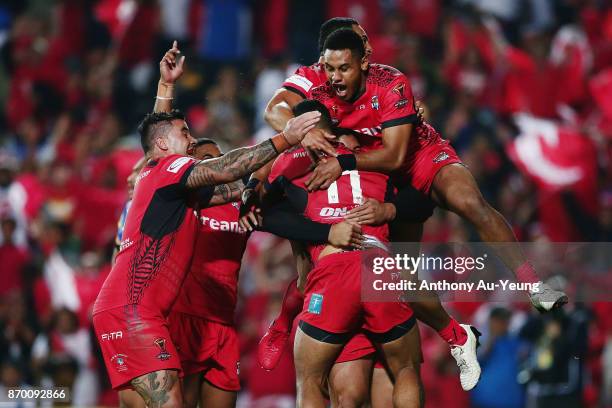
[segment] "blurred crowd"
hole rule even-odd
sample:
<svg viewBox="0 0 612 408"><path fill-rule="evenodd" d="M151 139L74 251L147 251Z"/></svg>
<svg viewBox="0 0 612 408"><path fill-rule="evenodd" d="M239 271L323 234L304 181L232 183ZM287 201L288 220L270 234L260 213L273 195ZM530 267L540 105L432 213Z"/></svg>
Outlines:
<svg viewBox="0 0 612 408"><path fill-rule="evenodd" d="M333 16L351 16L362 23L374 48L373 61L393 65L409 76L415 96L427 106L427 119L451 141L476 178L487 200L507 218L521 241L612 241L612 2L603 0L42 0L7 0L0 2L0 225L0 401L6 388L53 385L70 387L74 406L117 405L117 397L109 385L90 324L90 309L109 270L117 220L126 199L126 178L141 154L136 127L141 117L153 107L159 60L174 39L187 59L186 71L177 87L176 106L185 111L194 137L212 137L225 150L254 143L273 134L261 115L268 99L299 64L308 65L318 60L317 39L320 23ZM612 407L612 303L576 301L561 312L542 317L532 313L526 303L509 305L468 303L448 304L458 321L475 323L484 333L481 357L484 377L472 393L462 392L448 349L432 332L423 328L424 376L428 407ZM239 407L294 407L295 384L290 351L275 371L266 373L253 362L257 342L278 310L284 287L294 274L289 244L268 234L256 233L251 237L243 265L237 322L241 335L241 377L243 384ZM437 210L425 227L425 241L477 241L475 233L456 216Z"/></svg>

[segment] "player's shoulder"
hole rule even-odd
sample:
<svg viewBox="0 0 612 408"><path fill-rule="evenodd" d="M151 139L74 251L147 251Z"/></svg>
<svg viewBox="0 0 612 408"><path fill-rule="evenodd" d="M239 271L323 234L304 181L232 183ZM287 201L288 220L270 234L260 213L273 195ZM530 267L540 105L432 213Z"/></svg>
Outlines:
<svg viewBox="0 0 612 408"><path fill-rule="evenodd" d="M374 63L369 65L367 76L367 81L368 83L379 87L386 88L397 83L398 81L407 80L406 76L398 69L388 65Z"/></svg>
<svg viewBox="0 0 612 408"><path fill-rule="evenodd" d="M160 171L164 171L175 174L185 167L191 165L198 160L189 156L177 154L173 154L158 159L154 161L155 167Z"/></svg>
<svg viewBox="0 0 612 408"><path fill-rule="evenodd" d="M296 74L311 75L317 75L324 74L324 66L322 63L318 62L307 66L299 66L295 72Z"/></svg>

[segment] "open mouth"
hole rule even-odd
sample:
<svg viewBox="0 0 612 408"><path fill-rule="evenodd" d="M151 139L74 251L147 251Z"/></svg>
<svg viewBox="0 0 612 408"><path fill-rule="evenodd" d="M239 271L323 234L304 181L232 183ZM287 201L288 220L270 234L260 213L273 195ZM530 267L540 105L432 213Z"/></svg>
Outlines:
<svg viewBox="0 0 612 408"><path fill-rule="evenodd" d="M346 97L347 93L347 86L343 84L333 84L333 88L336 94L340 97Z"/></svg>
<svg viewBox="0 0 612 408"><path fill-rule="evenodd" d="M187 155L193 155L193 154L195 150L195 146L194 144L190 144L187 148L186 151Z"/></svg>

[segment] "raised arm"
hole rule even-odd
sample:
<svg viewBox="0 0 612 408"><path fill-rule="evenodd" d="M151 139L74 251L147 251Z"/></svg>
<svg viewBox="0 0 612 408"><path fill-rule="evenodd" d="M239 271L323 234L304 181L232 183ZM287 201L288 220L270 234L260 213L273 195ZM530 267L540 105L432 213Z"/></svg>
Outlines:
<svg viewBox="0 0 612 408"><path fill-rule="evenodd" d="M269 125L276 131L281 131L285 127L288 120L294 117L291 109L305 98L296 93L283 88L279 88L267 105L264 112L264 118Z"/></svg>
<svg viewBox="0 0 612 408"><path fill-rule="evenodd" d="M185 56L180 56L180 52L177 41L174 41L172 48L165 53L160 62L160 78L158 85L153 112L170 112L172 109L172 104L174 97L174 86L176 81L181 77L185 60Z"/></svg>
<svg viewBox="0 0 612 408"><path fill-rule="evenodd" d="M196 164L188 177L186 185L189 189L204 186L217 185L232 182L260 168L283 151L300 142L306 133L316 125L320 116L320 112L308 112L288 121L284 131L274 137L254 146L232 150L221 157L202 161Z"/></svg>

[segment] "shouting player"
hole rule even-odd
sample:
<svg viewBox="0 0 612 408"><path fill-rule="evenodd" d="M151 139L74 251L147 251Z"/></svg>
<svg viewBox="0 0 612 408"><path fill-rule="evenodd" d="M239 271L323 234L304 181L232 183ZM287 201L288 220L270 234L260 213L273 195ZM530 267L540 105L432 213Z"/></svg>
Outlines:
<svg viewBox="0 0 612 408"><path fill-rule="evenodd" d="M273 127L281 127L293 115L291 108L305 97L312 97L312 91L328 80L323 63L324 43L331 34L342 29L351 29L362 39L365 56L371 55L372 51L367 35L357 21L349 18L332 18L322 25L319 38L319 46L321 54L320 62L309 67L300 67L294 75L287 79L266 107L266 118ZM411 304L418 318L436 330L441 337L451 346L461 369L462 385L467 391L475 386L480 376L480 368L476 358L477 334L468 325L461 325L446 312L435 295ZM433 206L429 198L415 190L411 184L404 184L398 194L406 198L402 201L408 204L401 207L393 223L392 235L397 241L421 241L422 224L431 214ZM283 307L280 314L261 341L258 354L260 363L264 368L272 369L279 360L283 344L287 341L292 320L300 309L284 307L295 303L291 298L299 298L300 294L295 285L289 287L283 301ZM308 133L303 144L313 151L319 149L330 155L335 156L334 150L329 144L323 130L316 128ZM356 208L350 212L347 218L354 221L364 217L369 206L365 205ZM386 134L404 134L408 124L397 123L385 130ZM254 177L265 177L265 171L271 165L267 165L255 174ZM377 99L370 102L375 106L380 106ZM358 129L365 132L371 131L367 129Z"/></svg>
<svg viewBox="0 0 612 408"><path fill-rule="evenodd" d="M307 114L290 121L283 132L255 146L236 149L219 158L201 161L188 156L193 150L195 142L181 112L174 111L148 114L139 126L142 147L149 160L138 176L132 204L127 217L123 239L116 261L99 294L94 306L93 322L113 389L133 387L143 398L148 406L165 407L181 407L183 403L179 382L180 362L168 331L166 318L177 295L190 263L198 229L193 209L217 196L230 200L235 197L226 195L227 190L215 189L216 185L230 183L257 169L291 146L300 142L307 131L314 127L319 118L319 113ZM157 100L172 100L172 88L159 82ZM168 62L171 69L183 68L184 58Z"/></svg>

